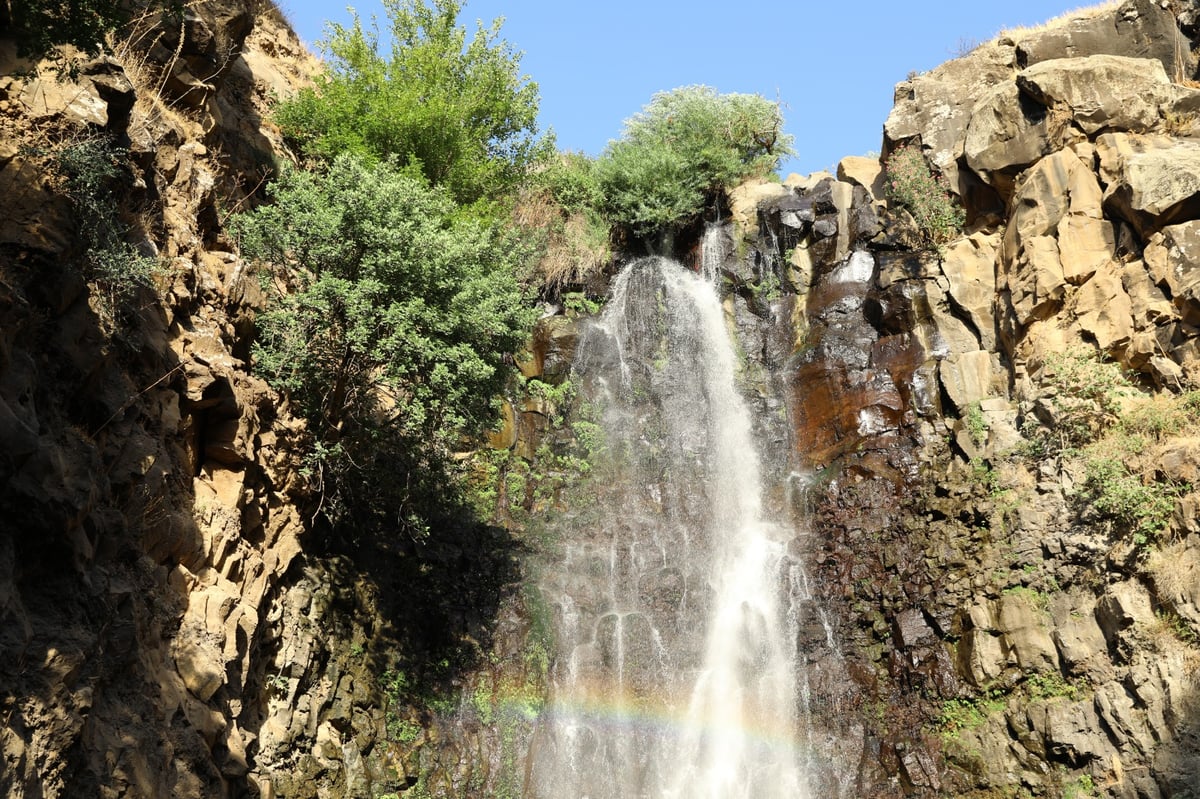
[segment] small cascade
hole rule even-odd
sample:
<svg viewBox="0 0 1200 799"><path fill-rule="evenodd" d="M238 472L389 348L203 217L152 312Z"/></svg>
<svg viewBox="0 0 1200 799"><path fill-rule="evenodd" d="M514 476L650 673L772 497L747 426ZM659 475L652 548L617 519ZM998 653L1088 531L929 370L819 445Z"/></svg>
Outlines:
<svg viewBox="0 0 1200 799"><path fill-rule="evenodd" d="M606 447L593 466L591 501L574 505L560 527L561 560L542 577L542 594L555 609L557 652L549 699L530 756L528 796L544 799L796 799L816 795L810 785L814 735L805 717L811 693L798 644L814 626L830 629L818 616L797 547L798 526L766 519L764 478L750 414L737 386L739 361L714 282L716 267L706 257L702 277L665 258L648 258L631 265L615 279L607 309L583 336L574 375L590 424L597 425Z"/></svg>

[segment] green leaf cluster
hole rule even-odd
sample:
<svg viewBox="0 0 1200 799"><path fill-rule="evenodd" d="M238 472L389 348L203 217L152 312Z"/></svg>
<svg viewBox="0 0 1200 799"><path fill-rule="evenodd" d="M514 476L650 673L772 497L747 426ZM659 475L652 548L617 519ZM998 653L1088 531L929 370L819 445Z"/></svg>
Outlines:
<svg viewBox="0 0 1200 799"><path fill-rule="evenodd" d="M105 135L80 136L62 145L50 155L53 168L80 221L79 233L87 248L84 263L87 275L102 291L110 313L117 311L121 303L133 297L139 289L150 287L157 264L155 259L141 254L127 241L128 227L121 218L120 203L115 191L121 177L127 170L128 153Z"/></svg>
<svg viewBox="0 0 1200 799"><path fill-rule="evenodd" d="M912 145L903 145L890 154L885 163L885 192L889 200L898 204L909 210L920 229L932 244L942 244L960 235L965 220L964 212L950 192L945 178L932 172L920 148Z"/></svg>
<svg viewBox="0 0 1200 799"><path fill-rule="evenodd" d="M260 337L253 352L259 372L300 408L318 442L312 467L323 490L344 501L324 508L335 524L341 515L362 510L351 506L382 502L381 513L400 514L401 525L420 532L421 520L408 517L406 493L418 493L410 478L420 462L448 449L462 431L482 431L494 417L494 401L506 380L505 359L525 341L535 313L517 275L528 254L503 228L461 216L450 195L389 160L372 164L355 155L340 155L321 174L287 168L270 189L274 202L242 216L236 223L246 255L287 268L288 290L277 292L269 308L259 318ZM364 484L364 474L381 472L393 477L397 471L410 472L401 495L387 497L383 482ZM420 490L438 493L436 473L426 470L430 485ZM349 503L348 489L361 501Z"/></svg>
<svg viewBox="0 0 1200 799"><path fill-rule="evenodd" d="M640 113L626 121L622 138L611 143L595 166L604 211L611 220L627 227L640 236L686 224L701 214L708 199L720 189L730 187L748 177L765 175L776 168L781 158L791 153L792 137L782 133L783 121L779 105L753 94L721 94L708 86L690 86L656 94Z"/></svg>
<svg viewBox="0 0 1200 799"><path fill-rule="evenodd" d="M462 3L458 0L383 0L390 23L391 53L384 57L376 25L367 30L356 16L349 27L331 23L323 46L331 68L318 85L281 104L275 115L286 136L310 158L329 163L340 153L353 153L368 161L395 158L397 163L425 176L432 184L445 187L457 202L466 204L503 195L521 181L530 167L552 153L552 139L537 134L538 86L519 72L520 56L499 35L501 20L479 26L470 41L457 19Z"/></svg>
<svg viewBox="0 0 1200 799"><path fill-rule="evenodd" d="M1117 458L1096 456L1086 460L1086 480L1084 489L1090 499L1092 508L1104 518L1111 520L1120 531L1131 535L1134 542L1140 545L1157 540L1169 527L1177 498L1184 492L1180 486L1151 479L1147 480L1131 472L1127 465Z"/></svg>

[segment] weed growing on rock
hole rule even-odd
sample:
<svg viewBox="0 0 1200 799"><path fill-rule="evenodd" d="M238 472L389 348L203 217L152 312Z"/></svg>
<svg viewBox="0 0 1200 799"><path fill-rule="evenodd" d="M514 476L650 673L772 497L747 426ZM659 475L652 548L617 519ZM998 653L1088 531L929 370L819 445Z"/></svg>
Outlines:
<svg viewBox="0 0 1200 799"><path fill-rule="evenodd" d="M120 219L118 200L113 190L124 171L128 153L104 134L79 138L54 151L51 156L55 171L60 177L66 194L77 212L80 234L87 247L85 260L87 276L100 287L109 311L114 312L122 302L131 298L139 289L151 287L157 263L155 259L141 255L134 246L125 240L129 228Z"/></svg>
<svg viewBox="0 0 1200 799"><path fill-rule="evenodd" d="M1094 456L1085 461L1086 477L1084 493L1090 501L1091 507L1121 533L1131 535L1136 544L1141 545L1157 540L1168 527L1176 502L1183 489L1179 486L1144 478L1131 472L1126 464L1112 457Z"/></svg>
<svg viewBox="0 0 1200 799"><path fill-rule="evenodd" d="M1079 685L1065 679L1059 672L1041 672L1030 675L1025 682L1032 699L1051 699L1062 698L1072 702L1082 698L1084 688Z"/></svg>
<svg viewBox="0 0 1200 799"><path fill-rule="evenodd" d="M938 733L945 743L950 744L958 741L961 733L979 728L985 724L989 716L1003 711L1006 705L1006 699L1001 693L990 692L983 696L971 698L957 698L944 701L936 723Z"/></svg>
<svg viewBox="0 0 1200 799"><path fill-rule="evenodd" d="M908 210L930 243L940 245L959 236L965 220L964 212L952 195L945 177L933 173L919 147L906 144L894 151L885 161L886 178L885 189L888 199Z"/></svg>

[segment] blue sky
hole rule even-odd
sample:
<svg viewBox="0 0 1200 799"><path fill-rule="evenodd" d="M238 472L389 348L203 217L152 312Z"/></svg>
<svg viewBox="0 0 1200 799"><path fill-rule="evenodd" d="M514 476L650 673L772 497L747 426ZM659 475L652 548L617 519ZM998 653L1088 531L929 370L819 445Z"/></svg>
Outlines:
<svg viewBox="0 0 1200 799"><path fill-rule="evenodd" d="M583 0L466 0L459 18L472 31L476 19L506 18L500 35L524 54L520 68L541 87L540 125L554 130L559 148L599 154L609 140L620 136L621 122L641 109L656 91L703 83L723 92L752 92L783 101L787 131L795 136L797 155L782 166L782 174L830 168L844 155L860 155L880 149L883 123L891 107L894 85L912 71L927 70L954 56L964 45L987 40L1004 28L1039 23L1081 6L1081 0L1007 0L1003 3L974 0L887 2L872 0L722 0ZM340 4L302 0L278 0L301 38L311 44L322 38L325 20L349 21L349 12ZM353 5L365 20L375 13L387 27L379 0L361 0Z"/></svg>

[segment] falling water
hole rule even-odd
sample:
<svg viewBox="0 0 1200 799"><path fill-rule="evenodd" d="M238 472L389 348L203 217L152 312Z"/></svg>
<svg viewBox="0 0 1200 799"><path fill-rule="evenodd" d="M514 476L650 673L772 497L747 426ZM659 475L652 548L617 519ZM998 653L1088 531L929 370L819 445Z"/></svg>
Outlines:
<svg viewBox="0 0 1200 799"><path fill-rule="evenodd" d="M808 595L804 570L788 550L797 530L765 519L762 469L750 414L737 386L739 361L714 284L670 261L653 257L631 265L616 279L606 311L584 336L575 367L588 418L606 443L593 472L594 505L577 510L561 531L563 559L543 580L543 592L557 611L557 651L550 701L531 752L529 795L543 799L796 799L809 796L802 716L807 691L797 672L796 644Z"/></svg>

